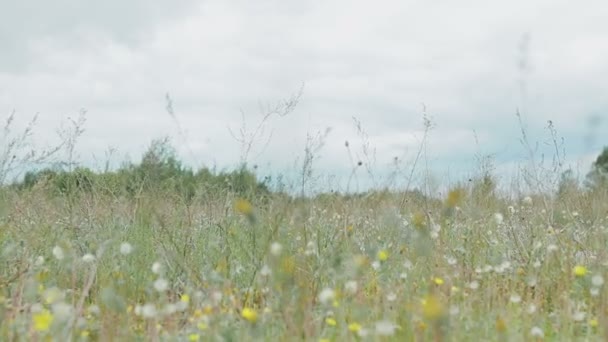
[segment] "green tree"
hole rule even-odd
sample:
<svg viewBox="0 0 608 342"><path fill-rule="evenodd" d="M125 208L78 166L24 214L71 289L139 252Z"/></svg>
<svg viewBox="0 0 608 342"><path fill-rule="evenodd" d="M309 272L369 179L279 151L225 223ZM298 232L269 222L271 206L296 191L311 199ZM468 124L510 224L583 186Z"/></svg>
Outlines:
<svg viewBox="0 0 608 342"><path fill-rule="evenodd" d="M589 188L593 189L602 188L608 187L608 146L606 146L600 154L592 165L591 171L587 175L586 180L586 184Z"/></svg>

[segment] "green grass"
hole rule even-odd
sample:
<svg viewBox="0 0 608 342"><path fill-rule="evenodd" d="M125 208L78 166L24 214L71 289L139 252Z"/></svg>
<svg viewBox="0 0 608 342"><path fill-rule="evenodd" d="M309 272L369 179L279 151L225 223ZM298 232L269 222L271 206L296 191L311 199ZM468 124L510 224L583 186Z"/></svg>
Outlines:
<svg viewBox="0 0 608 342"><path fill-rule="evenodd" d="M148 193L136 198L116 197L100 191L57 196L35 187L29 190L2 190L0 244L0 340L113 340L136 341L162 340L201 341L287 340L328 341L446 341L601 340L607 338L606 284L608 217L608 202L604 193L571 193L567 199L512 201L495 197L477 198L466 188L440 201L404 200L401 194L389 193L347 198L338 196L305 200L285 200L285 196L251 200L252 212L229 193L203 194L187 204L170 193ZM82 260L88 252L96 257L91 261ZM586 272L573 273L575 266L582 266Z"/></svg>

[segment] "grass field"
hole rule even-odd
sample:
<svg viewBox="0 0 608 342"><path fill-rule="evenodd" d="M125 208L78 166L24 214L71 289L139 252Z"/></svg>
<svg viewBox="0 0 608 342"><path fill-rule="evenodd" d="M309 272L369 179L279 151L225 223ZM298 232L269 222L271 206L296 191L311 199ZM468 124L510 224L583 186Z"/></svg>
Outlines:
<svg viewBox="0 0 608 342"><path fill-rule="evenodd" d="M572 193L565 199L535 196L513 200L473 196L467 187L453 189L445 198L434 200L381 191L361 196L326 196L313 199L289 199L283 196L241 199L227 192L202 197L187 205L167 192L126 199L91 192L52 197L39 186L27 191L3 190L0 267L0 340L123 340L242 341L246 340L371 341L397 340L436 341L605 340L608 327L605 277L607 262L608 203L604 193Z"/></svg>

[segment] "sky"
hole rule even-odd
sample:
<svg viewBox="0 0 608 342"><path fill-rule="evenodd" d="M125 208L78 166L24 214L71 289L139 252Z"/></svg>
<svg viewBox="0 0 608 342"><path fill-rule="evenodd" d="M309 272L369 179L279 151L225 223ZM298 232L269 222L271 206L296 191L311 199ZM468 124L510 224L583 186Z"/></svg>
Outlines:
<svg viewBox="0 0 608 342"><path fill-rule="evenodd" d="M136 162L153 139L169 135L183 161L194 167L234 168L245 156L237 138L242 127L249 136L262 123L246 161L262 174L283 174L297 180L306 157L307 140L314 155L312 170L319 187L361 190L373 186L404 186L413 164L417 171L429 170L437 183L450 183L479 174L479 156L491 156L494 173L506 181L520 174L521 168L530 163L530 149L536 162L550 164L556 149L547 123L551 120L563 165L584 174L603 146L608 128L608 21L608 5L602 1L469 1L425 0L368 2L352 0L314 1L268 0L153 1L135 0L84 2L79 0L37 1L3 1L0 19L0 115L16 114L14 133L38 113L33 139L37 149L57 142L57 131L84 108L86 115L85 131L77 141L75 159L84 166L101 167L107 159L115 167L128 158ZM296 107L285 116L272 114L263 122L265 113L300 93ZM522 124L531 149L520 142ZM433 122L425 136L424 114ZM167 93L171 100L173 116L167 112ZM394 184L389 179L398 170ZM419 150L423 156L414 164Z"/></svg>

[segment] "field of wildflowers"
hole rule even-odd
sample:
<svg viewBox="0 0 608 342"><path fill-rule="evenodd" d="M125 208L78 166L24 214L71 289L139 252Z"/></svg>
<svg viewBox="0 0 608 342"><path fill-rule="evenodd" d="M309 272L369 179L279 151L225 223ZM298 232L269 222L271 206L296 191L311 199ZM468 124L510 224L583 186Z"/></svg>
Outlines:
<svg viewBox="0 0 608 342"><path fill-rule="evenodd" d="M51 196L35 187L27 191L2 191L0 242L0 340L113 341L288 341L295 340L318 341L541 341L604 340L608 331L606 292L608 205L605 192L571 194L563 200L544 195L505 200L495 196L479 199L466 186L452 189L443 199L432 200L390 192L372 192L362 196L329 196L305 199L238 197L227 192L185 203L166 192L128 199L91 192L65 197Z"/></svg>

